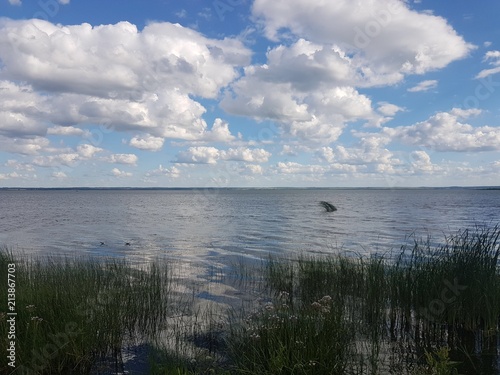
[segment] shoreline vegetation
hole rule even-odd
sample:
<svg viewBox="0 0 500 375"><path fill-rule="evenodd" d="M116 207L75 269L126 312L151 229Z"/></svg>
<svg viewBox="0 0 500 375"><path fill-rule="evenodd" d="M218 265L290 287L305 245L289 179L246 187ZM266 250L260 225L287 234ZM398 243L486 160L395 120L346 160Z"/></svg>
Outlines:
<svg viewBox="0 0 500 375"><path fill-rule="evenodd" d="M498 372L500 300L500 226L465 229L445 238L441 245L431 245L431 241L415 241L390 254L367 257L345 254L315 256L303 255L292 258L270 257L254 263L243 260L226 269L215 270L210 282L232 291L231 304L203 289L204 285L185 281L178 263L161 260L139 265L123 260L107 258L59 258L48 256L18 256L5 249L0 252L0 280L7 280L8 264L15 264L16 290L16 336L15 340L16 370L9 366L5 348L9 348L6 293L2 291L0 312L1 374L106 374L123 373L128 361L127 354L139 349L144 373L159 374L403 374L415 375L436 374L493 374ZM141 373L138 368L127 373Z"/></svg>

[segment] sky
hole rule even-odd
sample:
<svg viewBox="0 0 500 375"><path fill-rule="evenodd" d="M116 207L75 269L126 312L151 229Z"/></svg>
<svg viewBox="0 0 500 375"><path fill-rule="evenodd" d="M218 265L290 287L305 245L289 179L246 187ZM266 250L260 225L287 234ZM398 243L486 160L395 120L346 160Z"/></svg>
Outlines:
<svg viewBox="0 0 500 375"><path fill-rule="evenodd" d="M500 5L497 0L470 1L390 0L182 0L0 0L0 187L395 187L500 185L500 28L497 21Z"/></svg>

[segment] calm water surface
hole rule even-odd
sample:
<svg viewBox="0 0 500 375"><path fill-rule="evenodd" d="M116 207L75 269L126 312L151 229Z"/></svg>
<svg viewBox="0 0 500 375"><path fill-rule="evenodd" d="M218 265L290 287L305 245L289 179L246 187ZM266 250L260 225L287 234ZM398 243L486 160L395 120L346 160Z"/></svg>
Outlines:
<svg viewBox="0 0 500 375"><path fill-rule="evenodd" d="M328 253L349 250L364 254L383 253L400 247L410 235L426 238L429 234L437 242L456 230L481 225L492 226L500 222L500 190L448 189L371 190L363 189L323 189L224 189L214 190L40 190L0 191L0 244L24 253L51 254L85 254L127 257L134 260L144 260L165 256L200 262L217 264L235 255L260 258L270 253L281 255L303 252ZM325 199L337 206L338 212L328 213L317 203Z"/></svg>
<svg viewBox="0 0 500 375"><path fill-rule="evenodd" d="M295 255L303 252L314 253L337 253L341 251L351 251L368 256L397 250L407 241L431 236L431 242L442 243L445 235L478 225L492 227L500 222L500 190L448 189L365 190L351 189L340 190L334 189L224 189L207 191L197 190L0 190L0 244L20 253L48 255L91 255L113 257L124 257L136 263L164 257L178 259L182 267L180 279L200 285L196 290L198 299L238 305L242 293L230 284L219 283L216 275L224 273L236 258L246 260L265 258L269 253L277 255ZM480 374L498 374L500 356L489 356L486 352ZM322 199L337 205L338 211L328 214L319 204ZM466 373L479 373L477 368Z"/></svg>

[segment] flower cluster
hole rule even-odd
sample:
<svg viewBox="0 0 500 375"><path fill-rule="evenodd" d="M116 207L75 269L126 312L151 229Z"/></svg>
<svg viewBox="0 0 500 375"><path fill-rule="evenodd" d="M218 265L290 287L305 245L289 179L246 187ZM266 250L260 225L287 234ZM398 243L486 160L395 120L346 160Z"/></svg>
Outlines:
<svg viewBox="0 0 500 375"><path fill-rule="evenodd" d="M326 314L330 313L330 310L332 302L332 297L328 295L326 295L319 300L312 303L311 306L315 310L321 313Z"/></svg>

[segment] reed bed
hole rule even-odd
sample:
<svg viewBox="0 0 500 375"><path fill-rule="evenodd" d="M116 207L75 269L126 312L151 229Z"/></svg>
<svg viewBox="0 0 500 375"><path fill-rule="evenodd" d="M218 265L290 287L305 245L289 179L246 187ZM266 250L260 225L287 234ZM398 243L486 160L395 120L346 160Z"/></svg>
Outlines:
<svg viewBox="0 0 500 375"><path fill-rule="evenodd" d="M459 231L447 237L441 245L432 245L430 239L404 245L397 252L371 257L342 254L317 257L303 255L292 259L274 257L247 264L243 261L223 271L218 269L216 282L240 291L240 299L231 305L224 303L206 303L211 293L184 286L182 290L189 298L179 296L171 267L164 263L135 267L123 261L17 258L6 252L0 252L0 278L6 278L7 264L16 261L18 321L25 324L18 329L18 361L38 374L95 373L95 365L101 358L114 358L119 368L120 350L133 338L139 337L150 346L148 372L152 374L357 374L492 374L498 371L498 324L500 316L500 276L498 260L500 253L500 230L499 226ZM2 341L6 337L7 327L4 318L0 324ZM9 373L2 361L1 373Z"/></svg>
<svg viewBox="0 0 500 375"><path fill-rule="evenodd" d="M450 354L463 363L461 370L477 373L477 367L484 358L477 354L485 354L497 349L498 325L500 314L500 277L498 260L500 252L500 227L478 228L460 231L445 238L444 245L431 246L430 239L403 246L398 253L382 257L369 257L338 255L319 257L304 256L290 260L270 259L267 265L267 279L270 293L275 296L286 291L289 304L304 309L325 295L331 296L336 311L342 311L344 328L353 334L347 344L356 343L356 349L350 353L351 360L357 358L358 365L353 360L350 367L376 374L391 357L391 351L398 350L406 357L409 367L416 366L427 358L431 360L430 352L440 353L441 348L451 348ZM390 372L391 363L386 363L382 373Z"/></svg>
<svg viewBox="0 0 500 375"><path fill-rule="evenodd" d="M34 258L14 257L10 252L0 252L0 279L6 280L7 265L12 263L16 265L16 362L21 365L15 373L40 374L86 374L104 357L115 361L118 369L122 347L131 339L150 340L157 334L159 326L165 322L169 311L170 297L170 273L169 266L152 264L147 267L137 268L121 260ZM0 324L2 347L6 347L7 326L4 312ZM8 367L2 354L0 373L9 373L13 369ZM7 304L2 302L2 308Z"/></svg>

